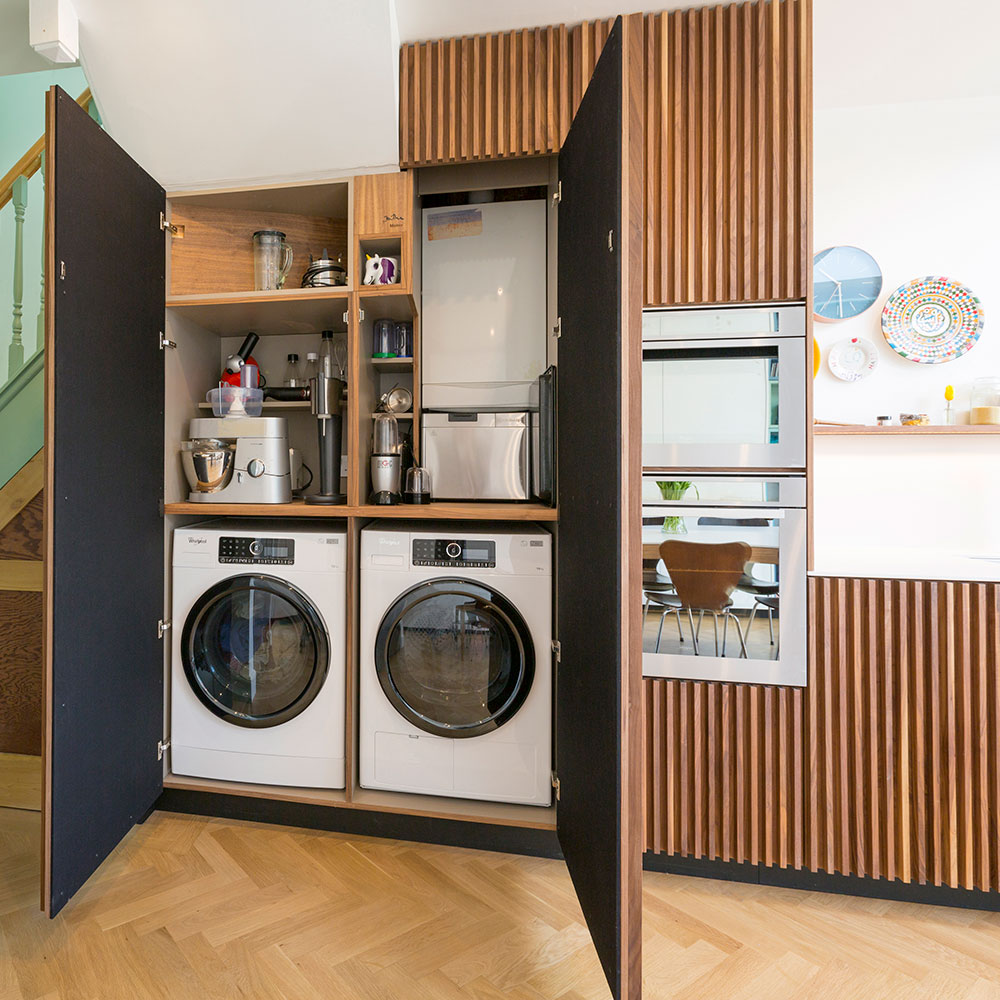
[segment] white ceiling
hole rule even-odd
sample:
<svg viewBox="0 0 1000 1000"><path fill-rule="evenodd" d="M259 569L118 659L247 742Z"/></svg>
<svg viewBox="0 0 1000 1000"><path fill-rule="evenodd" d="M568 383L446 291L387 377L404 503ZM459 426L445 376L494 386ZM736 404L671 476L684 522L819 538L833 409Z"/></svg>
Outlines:
<svg viewBox="0 0 1000 1000"><path fill-rule="evenodd" d="M280 178L324 177L379 168L397 163L398 42L554 23L571 23L616 13L614 0L302 0L285 5L268 0L73 0L79 16L82 62L110 133L168 189L259 182ZM1000 3L987 0L815 0L815 106L825 108L1000 94L1000 61L993 54L1000 31ZM27 47L27 0L0 0L0 74L51 68ZM947 120L933 124L931 141L961 141L947 134ZM705 5L687 0L660 1L647 10Z"/></svg>
<svg viewBox="0 0 1000 1000"><path fill-rule="evenodd" d="M293 5L264 0L74 0L80 23L81 60L109 133L168 190L296 178L316 178L382 167L397 163L398 37L392 0L294 0Z"/></svg>

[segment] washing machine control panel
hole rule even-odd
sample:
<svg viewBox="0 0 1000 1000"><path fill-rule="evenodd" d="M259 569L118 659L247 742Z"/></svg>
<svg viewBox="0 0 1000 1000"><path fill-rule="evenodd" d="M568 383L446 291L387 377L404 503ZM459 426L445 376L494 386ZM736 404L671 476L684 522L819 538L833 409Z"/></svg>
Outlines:
<svg viewBox="0 0 1000 1000"><path fill-rule="evenodd" d="M294 565L294 540L286 538L281 539L221 536L219 540L218 561L224 564L235 564Z"/></svg>
<svg viewBox="0 0 1000 1000"><path fill-rule="evenodd" d="M415 539L412 543L412 566L483 568L496 568L496 542L486 539L472 539L468 540L450 539Z"/></svg>

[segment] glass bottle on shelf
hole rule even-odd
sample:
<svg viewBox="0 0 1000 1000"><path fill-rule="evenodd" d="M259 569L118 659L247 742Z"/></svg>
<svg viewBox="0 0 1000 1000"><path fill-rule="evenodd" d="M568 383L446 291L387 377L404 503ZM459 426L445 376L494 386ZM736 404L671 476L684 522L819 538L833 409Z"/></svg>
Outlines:
<svg viewBox="0 0 1000 1000"><path fill-rule="evenodd" d="M334 378L338 376L339 367L337 366L334 354L333 331L326 330L322 332L321 345L319 355L319 372L330 378Z"/></svg>
<svg viewBox="0 0 1000 1000"><path fill-rule="evenodd" d="M317 352L308 352L306 356L305 373L305 379L307 385L309 380L317 374L319 370L319 356Z"/></svg>
<svg viewBox="0 0 1000 1000"><path fill-rule="evenodd" d="M284 380L284 385L290 387L295 387L302 386L304 382L302 367L299 362L299 358L298 354L292 353L287 355L287 363Z"/></svg>

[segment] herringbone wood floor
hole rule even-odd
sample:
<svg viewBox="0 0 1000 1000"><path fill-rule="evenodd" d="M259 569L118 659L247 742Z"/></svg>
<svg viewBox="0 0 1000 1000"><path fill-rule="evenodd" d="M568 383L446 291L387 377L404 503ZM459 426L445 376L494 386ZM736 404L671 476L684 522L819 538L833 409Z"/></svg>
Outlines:
<svg viewBox="0 0 1000 1000"><path fill-rule="evenodd" d="M557 1000L609 997L564 865L557 862L157 813L133 832L56 920L49 922L37 911L38 813L0 809L0 1000L167 1000L253 998L381 1000ZM644 995L651 1000L827 1000L985 1000L1000 997L1000 915L647 874L644 899Z"/></svg>

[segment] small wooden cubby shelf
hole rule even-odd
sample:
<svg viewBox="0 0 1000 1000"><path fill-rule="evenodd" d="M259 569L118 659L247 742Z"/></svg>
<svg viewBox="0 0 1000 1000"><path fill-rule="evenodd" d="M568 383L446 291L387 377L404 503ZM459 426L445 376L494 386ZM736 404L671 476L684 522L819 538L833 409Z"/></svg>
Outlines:
<svg viewBox="0 0 1000 1000"><path fill-rule="evenodd" d="M295 502L287 504L238 504L176 502L164 504L164 513L174 515L278 517L346 518L350 517L416 520L461 520L543 522L558 522L558 509L534 503L463 503L435 502L425 505L338 505L326 506Z"/></svg>
<svg viewBox="0 0 1000 1000"><path fill-rule="evenodd" d="M815 425L814 434L820 436L845 436L866 435L871 436L894 435L1000 435L1000 426L994 425L919 425L907 426L849 425Z"/></svg>

